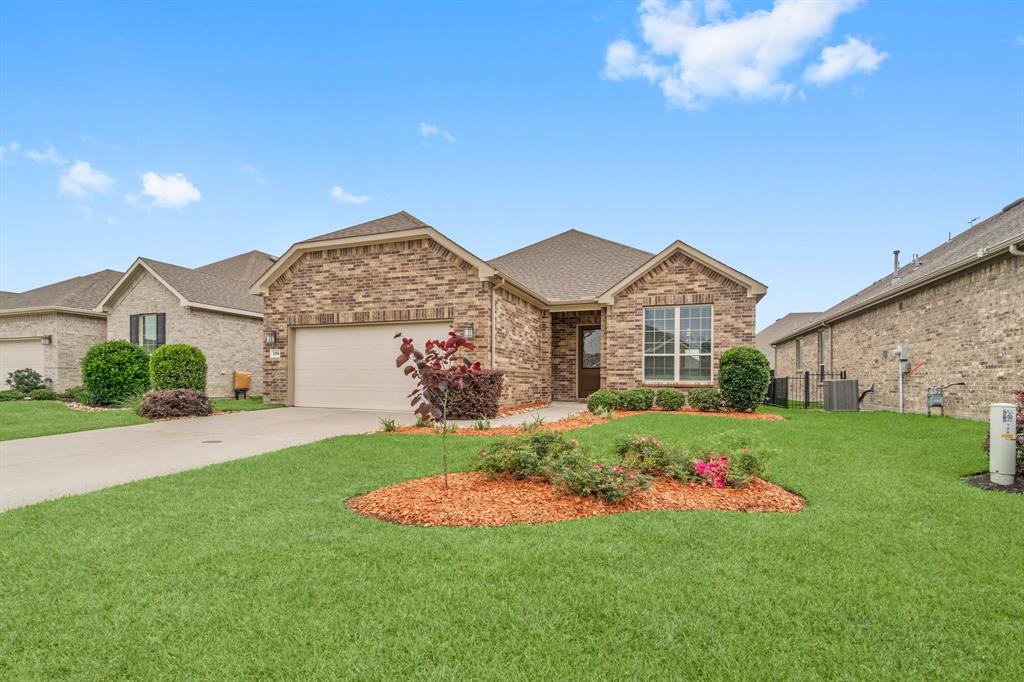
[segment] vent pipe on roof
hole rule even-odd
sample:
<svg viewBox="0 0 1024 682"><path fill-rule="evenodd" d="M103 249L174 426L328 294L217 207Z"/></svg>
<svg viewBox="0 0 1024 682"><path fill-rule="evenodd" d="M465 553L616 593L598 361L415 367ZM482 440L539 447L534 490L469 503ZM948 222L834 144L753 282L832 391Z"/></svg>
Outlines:
<svg viewBox="0 0 1024 682"><path fill-rule="evenodd" d="M893 251L894 260L893 258L893 271L894 275L897 273L900 267L900 262L899 258L901 250L897 249Z"/></svg>

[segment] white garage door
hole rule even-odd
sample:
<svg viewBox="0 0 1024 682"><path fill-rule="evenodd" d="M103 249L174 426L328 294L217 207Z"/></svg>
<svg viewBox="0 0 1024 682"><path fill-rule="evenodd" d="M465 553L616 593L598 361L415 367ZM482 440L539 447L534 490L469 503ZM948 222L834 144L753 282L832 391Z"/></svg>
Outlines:
<svg viewBox="0 0 1024 682"><path fill-rule="evenodd" d="M0 389L8 389L6 382L9 373L16 370L26 368L34 369L46 378L44 372L44 348L39 338L19 340L0 340Z"/></svg>
<svg viewBox="0 0 1024 682"><path fill-rule="evenodd" d="M363 326L300 328L295 330L293 354L294 368L294 405L310 407L329 407L406 412L411 411L408 396L415 383L394 365L399 351L399 341L392 338L398 329L415 341L417 348L422 349L425 339L445 339L451 327L445 322L425 323L395 323Z"/></svg>

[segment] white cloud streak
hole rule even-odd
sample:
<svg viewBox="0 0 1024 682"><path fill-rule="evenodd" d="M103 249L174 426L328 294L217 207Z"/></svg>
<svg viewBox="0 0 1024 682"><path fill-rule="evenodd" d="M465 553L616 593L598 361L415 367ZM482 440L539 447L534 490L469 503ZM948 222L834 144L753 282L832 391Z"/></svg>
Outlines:
<svg viewBox="0 0 1024 682"><path fill-rule="evenodd" d="M607 47L603 77L615 81L638 77L658 86L670 105L688 108L700 108L719 98L760 99L786 99L797 90L789 74L807 57L811 49L831 32L839 16L855 9L862 0L776 0L771 10L755 10L736 17L725 2L706 2L701 9L690 0L674 3L665 0L644 0L638 8L643 41L642 48L626 39L615 40ZM868 64L869 58L862 55L859 63Z"/></svg>
<svg viewBox="0 0 1024 682"><path fill-rule="evenodd" d="M431 123L421 122L419 125L419 135L424 138L439 137L452 144L455 140L455 138L448 130L440 128L436 125Z"/></svg>
<svg viewBox="0 0 1024 682"><path fill-rule="evenodd" d="M180 208L192 203L200 201L202 195L196 186L191 183L182 173L167 174L163 175L151 171L143 174L142 179L143 185L142 194L151 198L152 206L167 208Z"/></svg>
<svg viewBox="0 0 1024 682"><path fill-rule="evenodd" d="M808 67L805 73L805 79L810 82L823 85L837 81L856 73L870 73L878 69L880 65L889 55L878 51L871 45L851 36L843 44L824 48L821 53L819 62Z"/></svg>
<svg viewBox="0 0 1024 682"><path fill-rule="evenodd" d="M25 158L36 163L49 163L55 165L62 166L68 163L66 159L62 158L52 144L48 144L46 148L42 151L31 149L27 150L24 154Z"/></svg>
<svg viewBox="0 0 1024 682"><path fill-rule="evenodd" d="M348 204L366 204L371 198L366 195L356 195L348 192L338 185L334 185L329 190L330 197L339 203Z"/></svg>
<svg viewBox="0 0 1024 682"><path fill-rule="evenodd" d="M114 182L112 178L101 171L92 167L88 162L79 160L73 164L60 176L58 186L61 193L76 197L83 197L88 195L108 192L113 188Z"/></svg>

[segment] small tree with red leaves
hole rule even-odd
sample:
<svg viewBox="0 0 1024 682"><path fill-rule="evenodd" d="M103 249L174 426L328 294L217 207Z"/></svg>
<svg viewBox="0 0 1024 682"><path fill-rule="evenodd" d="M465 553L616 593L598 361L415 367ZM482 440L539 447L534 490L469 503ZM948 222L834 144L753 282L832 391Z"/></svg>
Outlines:
<svg viewBox="0 0 1024 682"><path fill-rule="evenodd" d="M461 389L473 374L481 371L481 363L472 361L460 354L463 349L470 351L476 349L475 345L456 332L450 331L446 340L426 340L423 353L416 349L411 338L405 338L399 331L394 338L401 339L400 353L396 360L396 367L403 368L404 373L416 381L416 386L409 395L414 411L425 419L432 419L440 425L442 433L444 484L448 488L448 466L446 440L447 430L447 411L450 392L454 389Z"/></svg>

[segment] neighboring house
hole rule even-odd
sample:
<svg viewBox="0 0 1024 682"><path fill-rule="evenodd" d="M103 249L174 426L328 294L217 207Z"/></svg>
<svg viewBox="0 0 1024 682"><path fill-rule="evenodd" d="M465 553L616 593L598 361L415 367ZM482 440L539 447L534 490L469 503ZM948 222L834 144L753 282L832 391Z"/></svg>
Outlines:
<svg viewBox="0 0 1024 682"><path fill-rule="evenodd" d="M30 368L39 372L50 386L57 390L63 390L81 383L80 359L89 347L106 339L106 316L93 310L122 273L111 270L104 270L92 274L74 278L20 293L3 292L0 296L0 387L7 388L5 382L9 373L17 369Z"/></svg>
<svg viewBox="0 0 1024 682"><path fill-rule="evenodd" d="M927 388L964 380L967 385L950 389L946 396L945 414L975 418L985 418L990 403L1010 401L1013 389L1024 383L1024 198L901 267L895 267L893 272L774 341L776 374L788 376L807 371L818 372L819 356L828 373L846 370L848 377L858 379L862 390L874 383L875 392L865 397L863 408L893 410L899 407L899 377L897 347L904 346L913 373L903 378L905 410L925 413Z"/></svg>
<svg viewBox="0 0 1024 682"><path fill-rule="evenodd" d="M818 312L801 312L799 313L790 313L779 319L758 333L756 337L756 347L768 358L771 369L775 370L775 351L772 344L789 333L802 327L822 313Z"/></svg>
<svg viewBox="0 0 1024 682"><path fill-rule="evenodd" d="M196 268L189 268L140 257L113 285L94 309L106 315L106 340L126 339L151 351L166 343L183 343L196 346L204 352L208 364L207 393L214 397L232 395L234 370L253 373L251 393L262 394L262 299L248 292L249 287L258 275L273 263L274 257L258 251L251 252Z"/></svg>
<svg viewBox="0 0 1024 682"><path fill-rule="evenodd" d="M473 336L475 360L507 372L502 405L539 401L580 399L601 386L620 388L673 386L683 388L714 385L718 357L730 347L755 343L755 304L766 292L766 286L678 240L656 255L574 230L569 231L486 262L410 214L403 212L296 243L256 281L251 291L264 296L264 392L268 399L295 405L407 410L410 381L395 365L398 343L392 338L398 330L421 345L425 339L446 337L450 325Z"/></svg>

